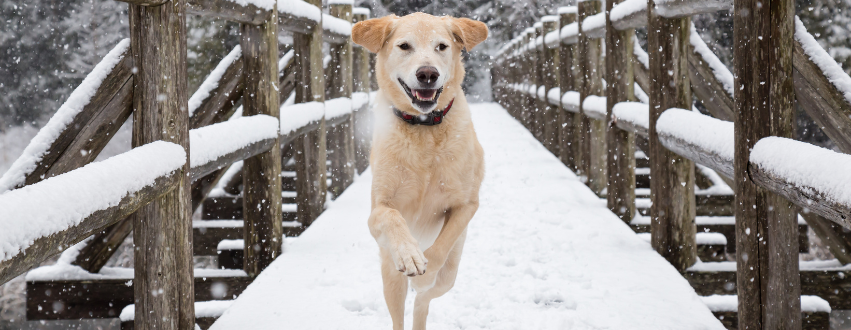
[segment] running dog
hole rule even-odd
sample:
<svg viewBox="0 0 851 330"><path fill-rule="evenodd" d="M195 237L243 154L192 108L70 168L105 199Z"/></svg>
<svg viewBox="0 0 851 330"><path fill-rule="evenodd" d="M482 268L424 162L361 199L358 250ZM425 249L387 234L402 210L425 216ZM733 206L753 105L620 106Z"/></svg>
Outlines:
<svg viewBox="0 0 851 330"><path fill-rule="evenodd" d="M405 301L409 283L417 292L414 309L413 330L424 330L430 301L445 294L454 285L469 222L479 207L479 189L484 176L484 155L475 133L467 101L461 87L465 73L462 61L462 48L469 51L488 37L488 29L484 23L464 18L437 17L420 12L402 17L391 16L363 21L353 25L352 40L377 55L375 71L379 88L374 109L374 129L370 164L373 175L369 229L379 246L385 298L395 330L403 330Z"/></svg>

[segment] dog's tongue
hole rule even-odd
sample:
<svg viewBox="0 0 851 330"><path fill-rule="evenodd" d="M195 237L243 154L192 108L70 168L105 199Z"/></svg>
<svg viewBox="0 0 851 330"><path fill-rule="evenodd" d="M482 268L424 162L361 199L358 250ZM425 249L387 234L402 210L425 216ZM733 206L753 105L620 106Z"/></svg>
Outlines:
<svg viewBox="0 0 851 330"><path fill-rule="evenodd" d="M429 100L432 99L436 91L437 90L429 89L425 89L421 90L415 90L416 96L417 96L421 99Z"/></svg>

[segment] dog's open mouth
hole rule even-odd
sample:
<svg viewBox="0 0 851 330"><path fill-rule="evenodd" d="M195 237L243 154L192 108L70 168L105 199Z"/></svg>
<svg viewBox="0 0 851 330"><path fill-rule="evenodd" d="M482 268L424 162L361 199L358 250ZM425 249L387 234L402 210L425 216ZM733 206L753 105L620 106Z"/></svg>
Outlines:
<svg viewBox="0 0 851 330"><path fill-rule="evenodd" d="M432 111L443 89L442 87L435 89L411 89L401 79L397 79L411 100L413 105L415 105L420 111L425 112Z"/></svg>

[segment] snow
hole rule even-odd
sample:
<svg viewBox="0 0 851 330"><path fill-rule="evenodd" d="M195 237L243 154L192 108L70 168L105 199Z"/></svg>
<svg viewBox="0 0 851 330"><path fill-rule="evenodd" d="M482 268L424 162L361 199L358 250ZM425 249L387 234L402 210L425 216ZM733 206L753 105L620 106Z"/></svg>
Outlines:
<svg viewBox="0 0 851 330"><path fill-rule="evenodd" d="M695 164L698 171L709 179L713 184L712 186L706 189L702 189L695 191L695 194L704 195L733 195L734 191L726 183L715 171L709 168L699 164Z"/></svg>
<svg viewBox="0 0 851 330"><path fill-rule="evenodd" d="M649 131L649 105L647 104L636 102L621 102L613 105L613 121L623 121L628 122L633 126L645 128Z"/></svg>
<svg viewBox="0 0 851 330"><path fill-rule="evenodd" d="M359 109L365 105L369 104L369 98L368 93L362 92L354 92L356 93L352 93L352 108L355 109Z"/></svg>
<svg viewBox="0 0 851 330"><path fill-rule="evenodd" d="M723 234L719 233L711 233L697 232L695 238L695 243L698 245L727 245L727 239ZM649 243L651 242L651 233L639 233L635 234L643 240Z"/></svg>
<svg viewBox="0 0 851 330"><path fill-rule="evenodd" d="M294 50L290 50L280 59L278 65L278 70L280 74L291 62L294 57Z"/></svg>
<svg viewBox="0 0 851 330"><path fill-rule="evenodd" d="M210 97L210 93L217 87L224 73L235 61L241 57L241 48L238 44L227 56L220 61L216 67L205 79L188 101L188 111L189 117L193 117L194 113L207 98Z"/></svg>
<svg viewBox="0 0 851 330"><path fill-rule="evenodd" d="M547 16L543 16L540 21L543 22L558 22L559 20L559 16L555 15L545 15Z"/></svg>
<svg viewBox="0 0 851 330"><path fill-rule="evenodd" d="M260 8L267 10L272 10L275 5L275 0L226 0L244 7L249 5L253 5Z"/></svg>
<svg viewBox="0 0 851 330"><path fill-rule="evenodd" d="M618 4L614 5L610 12L610 19L613 21L618 21L623 19L628 16L638 12L645 11L647 7L647 0L626 0Z"/></svg>
<svg viewBox="0 0 851 330"><path fill-rule="evenodd" d="M344 97L343 97L325 101L325 115L326 119L329 119L351 114L353 108L351 99Z"/></svg>
<svg viewBox="0 0 851 330"><path fill-rule="evenodd" d="M709 66L712 70L716 79L721 83L724 89L730 97L733 97L734 91L734 78L732 74L729 70L708 47L696 30L695 25L691 22L690 43L695 48L695 53L699 55Z"/></svg>
<svg viewBox="0 0 851 330"><path fill-rule="evenodd" d="M738 302L737 296L733 295L710 295L712 296L700 297L701 301L705 304L714 312L737 312ZM817 296L805 295L800 296L801 302L801 308L802 312L821 312L830 313L831 309L827 301Z"/></svg>
<svg viewBox="0 0 851 330"><path fill-rule="evenodd" d="M533 28L536 29L541 28L543 27L543 23L539 21L540 22L536 22L533 24Z"/></svg>
<svg viewBox="0 0 851 330"><path fill-rule="evenodd" d="M559 32L558 30L547 33L545 36L544 41L548 49L549 48L553 48L558 47L560 43L559 42L560 38L559 37Z"/></svg>
<svg viewBox="0 0 851 330"><path fill-rule="evenodd" d="M573 22L561 28L560 35L563 43L568 44L572 44L578 41L578 22Z"/></svg>
<svg viewBox="0 0 851 330"><path fill-rule="evenodd" d="M319 102L315 102L302 103L290 105L285 105L280 108L280 134L287 134L293 132L302 127L306 126L312 122L321 120L324 115L324 104Z"/></svg>
<svg viewBox="0 0 851 330"><path fill-rule="evenodd" d="M649 56L646 52L641 46L637 38L633 38L634 42L634 54L640 63L644 68L645 70L649 70Z"/></svg>
<svg viewBox="0 0 851 330"><path fill-rule="evenodd" d="M369 18L371 14L371 13L369 8L361 7L354 7L353 10L352 9L354 15L366 15L367 18Z"/></svg>
<svg viewBox="0 0 851 330"><path fill-rule="evenodd" d="M564 14L576 14L577 12L577 7L575 6L563 6L565 7L560 7L556 10L559 15Z"/></svg>
<svg viewBox="0 0 851 330"><path fill-rule="evenodd" d="M195 302L194 304L195 318L213 318L218 317L233 304L233 300L221 300L215 301L209 301ZM135 320L135 304L130 304L122 309L119 316L119 320L122 322L126 322Z"/></svg>
<svg viewBox="0 0 851 330"><path fill-rule="evenodd" d="M595 119L602 120L606 119L607 111L607 98L605 97L593 95L589 95L584 99L582 108L585 114L590 117Z"/></svg>
<svg viewBox="0 0 851 330"><path fill-rule="evenodd" d="M312 20L319 23L322 18L322 11L317 7L301 0L277 0L277 8L279 13L287 14Z"/></svg>
<svg viewBox="0 0 851 330"><path fill-rule="evenodd" d="M345 20L338 18L332 16L327 14L323 14L322 23L324 30L330 31L338 34L347 36L351 35L352 25L351 23Z"/></svg>
<svg viewBox="0 0 851 330"><path fill-rule="evenodd" d="M124 197L153 184L155 180L182 168L186 161L185 149L173 143L157 141L100 162L92 163L64 174L46 179L38 183L8 192L0 196L0 242L0 261L8 260L29 247L36 239L54 234L80 224L82 220L94 213L118 205Z"/></svg>
<svg viewBox="0 0 851 330"><path fill-rule="evenodd" d="M195 129L189 131L190 139L190 163L192 167L196 167L208 163L251 144L267 139L275 139L278 134L278 122L276 118L266 115L256 115L239 118L235 120L223 122Z"/></svg>
<svg viewBox="0 0 851 330"><path fill-rule="evenodd" d="M544 41L544 40L543 36L538 36L540 37L535 38L535 42L534 44L536 49L543 45Z"/></svg>
<svg viewBox="0 0 851 330"><path fill-rule="evenodd" d="M539 85L541 86L538 86L536 95L539 100L545 100L546 92L546 87L543 85Z"/></svg>
<svg viewBox="0 0 851 330"><path fill-rule="evenodd" d="M224 239L218 243L217 247L217 251L230 250L244 250L244 239Z"/></svg>
<svg viewBox="0 0 851 330"><path fill-rule="evenodd" d="M636 97L640 102L641 103L649 104L649 97L638 84L639 83L634 83L634 93Z"/></svg>
<svg viewBox="0 0 851 330"><path fill-rule="evenodd" d="M352 0L327 0L327 4L330 5L354 5L354 1Z"/></svg>
<svg viewBox="0 0 851 330"><path fill-rule="evenodd" d="M847 102L851 103L851 79L842 68L818 43L812 35L808 33L800 18L796 16L795 38L801 45L805 53L821 70L824 75L837 89L845 98Z"/></svg>
<svg viewBox="0 0 851 330"><path fill-rule="evenodd" d="M0 178L0 195L24 184L27 175L36 169L38 165L48 151L53 142L57 139L66 128L91 100L106 77L111 73L113 69L123 58L125 52L130 50L130 39L123 39L98 63L74 91L70 94L65 102L31 141L20 156Z"/></svg>
<svg viewBox="0 0 851 330"><path fill-rule="evenodd" d="M121 267L103 267L99 273L90 273L80 267L67 263L61 263L57 262L57 264L47 266L43 266L32 270L25 276L26 281L42 281L46 282L62 280L70 281L97 280L113 279L130 280L134 279L134 269ZM214 277L246 277L247 275L243 270L229 269L207 269L195 268L193 272L195 278Z"/></svg>
<svg viewBox="0 0 851 330"><path fill-rule="evenodd" d="M659 134L667 135L700 147L704 150L720 156L727 160L732 164L734 157L734 123L721 120L689 110L673 108L664 111L657 121L656 128Z"/></svg>
<svg viewBox="0 0 851 330"><path fill-rule="evenodd" d="M567 111L573 112L575 113L579 113L580 105L580 96L579 92L575 91L568 91L562 96L561 101L562 107Z"/></svg>
<svg viewBox="0 0 851 330"><path fill-rule="evenodd" d="M605 29L606 20L605 19L605 14L606 13L603 12L590 16L584 19L582 23L582 31L588 31L600 29Z"/></svg>
<svg viewBox="0 0 851 330"><path fill-rule="evenodd" d="M472 104L471 109L476 131L485 151L487 170L481 193L479 210L470 224L458 277L453 289L431 303L428 322L431 329L720 329L724 329L681 275L607 208L605 204L520 124L496 104ZM283 324L292 329L373 329L390 328L390 319L383 297L377 245L369 232L366 221L370 212L369 194L372 176L368 169L297 239L287 243L284 254L265 269L210 329L278 329ZM409 293L406 308L406 322L410 330L414 293Z"/></svg>
<svg viewBox="0 0 851 330"><path fill-rule="evenodd" d="M558 106L559 104L560 106L560 97L561 93L560 91L560 87L554 87L547 93L547 97L550 104Z"/></svg>
<svg viewBox="0 0 851 330"><path fill-rule="evenodd" d="M820 195L831 202L846 205L851 205L851 179L851 173L847 171L847 166L851 161L851 155L839 153L807 143L779 137L767 137L758 141L751 150L750 162L758 166L763 170L792 184L800 189L804 189Z"/></svg>

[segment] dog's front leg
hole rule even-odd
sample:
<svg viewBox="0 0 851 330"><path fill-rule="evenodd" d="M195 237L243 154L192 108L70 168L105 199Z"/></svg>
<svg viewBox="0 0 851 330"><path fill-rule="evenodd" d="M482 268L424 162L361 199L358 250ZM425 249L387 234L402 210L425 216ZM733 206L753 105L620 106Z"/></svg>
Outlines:
<svg viewBox="0 0 851 330"><path fill-rule="evenodd" d="M458 239L467 227L469 222L477 210L479 205L478 200L474 200L450 209L443 227L433 245L425 251L424 255L432 264L432 269L440 269L445 263L450 252Z"/></svg>
<svg viewBox="0 0 851 330"><path fill-rule="evenodd" d="M411 234L406 222L398 210L384 206L379 206L373 209L369 219L369 224L370 232L376 240L379 246L389 252L391 258L397 270L411 277L425 274L428 261L420 250L418 243Z"/></svg>

